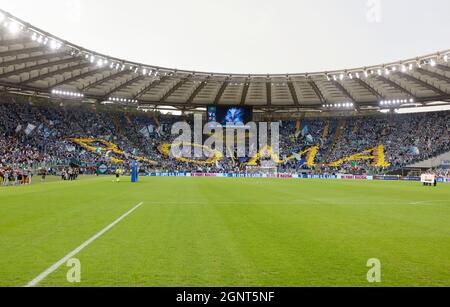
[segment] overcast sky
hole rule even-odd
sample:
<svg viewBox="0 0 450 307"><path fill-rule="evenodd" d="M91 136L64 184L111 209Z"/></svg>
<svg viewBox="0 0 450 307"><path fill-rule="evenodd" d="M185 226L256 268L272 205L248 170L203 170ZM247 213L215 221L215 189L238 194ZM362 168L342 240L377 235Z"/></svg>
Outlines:
<svg viewBox="0 0 450 307"><path fill-rule="evenodd" d="M189 70L240 73L295 73L350 68L399 60L450 48L448 32L450 28L450 0L240 0L20 0L0 0L0 7L40 28L86 48L117 57L148 64Z"/></svg>

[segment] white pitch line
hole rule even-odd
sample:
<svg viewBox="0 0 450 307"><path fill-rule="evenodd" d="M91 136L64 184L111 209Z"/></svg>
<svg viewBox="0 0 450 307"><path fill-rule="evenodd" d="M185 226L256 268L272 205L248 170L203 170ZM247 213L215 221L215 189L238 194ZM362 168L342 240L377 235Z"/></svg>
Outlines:
<svg viewBox="0 0 450 307"><path fill-rule="evenodd" d="M62 265L81 251L86 247L97 239L113 227L130 214L144 204L141 202L113 222L102 230L89 239L74 250L72 251L60 260L54 264L26 285L25 287L33 287L37 285L49 275L59 268Z"/></svg>
<svg viewBox="0 0 450 307"><path fill-rule="evenodd" d="M423 201L415 202L411 202L410 205L417 205L422 204L437 203L446 202L450 202L449 200L431 200L429 201Z"/></svg>

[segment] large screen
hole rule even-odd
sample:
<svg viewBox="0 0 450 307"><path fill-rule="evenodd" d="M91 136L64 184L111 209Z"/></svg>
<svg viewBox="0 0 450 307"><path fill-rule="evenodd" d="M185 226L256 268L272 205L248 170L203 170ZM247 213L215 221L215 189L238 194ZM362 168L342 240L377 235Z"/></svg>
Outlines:
<svg viewBox="0 0 450 307"><path fill-rule="evenodd" d="M253 112L252 108L247 107L233 106L209 106L207 110L208 114L208 122L215 122L219 123L224 126L229 125L246 125L247 123L252 121L253 117Z"/></svg>

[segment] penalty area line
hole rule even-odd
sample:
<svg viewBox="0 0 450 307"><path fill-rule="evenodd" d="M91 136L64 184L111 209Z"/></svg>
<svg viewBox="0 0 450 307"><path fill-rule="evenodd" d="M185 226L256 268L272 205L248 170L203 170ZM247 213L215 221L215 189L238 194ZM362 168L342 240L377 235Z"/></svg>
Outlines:
<svg viewBox="0 0 450 307"><path fill-rule="evenodd" d="M39 275L34 279L28 283L25 287L34 287L37 285L48 276L73 257L101 236L137 209L143 205L143 201L121 216L102 230L86 241L50 267Z"/></svg>

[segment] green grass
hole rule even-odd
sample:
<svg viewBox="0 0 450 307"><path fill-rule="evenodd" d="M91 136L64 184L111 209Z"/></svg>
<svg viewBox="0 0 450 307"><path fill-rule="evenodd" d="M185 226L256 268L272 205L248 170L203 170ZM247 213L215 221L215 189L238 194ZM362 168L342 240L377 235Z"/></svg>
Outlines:
<svg viewBox="0 0 450 307"><path fill-rule="evenodd" d="M127 177L119 184L113 184L110 177L87 177L75 182L62 182L55 180L42 184L38 182L32 186L0 188L0 286L23 286L60 259L140 202L145 204L75 256L81 261L81 283L77 286L371 286L366 279L368 258L379 258L382 263L382 286L450 286L450 185L441 185L436 188L424 188L419 183L389 182L205 178L142 178L138 184L131 184ZM74 286L65 280L68 268L64 265L44 279L38 286Z"/></svg>

